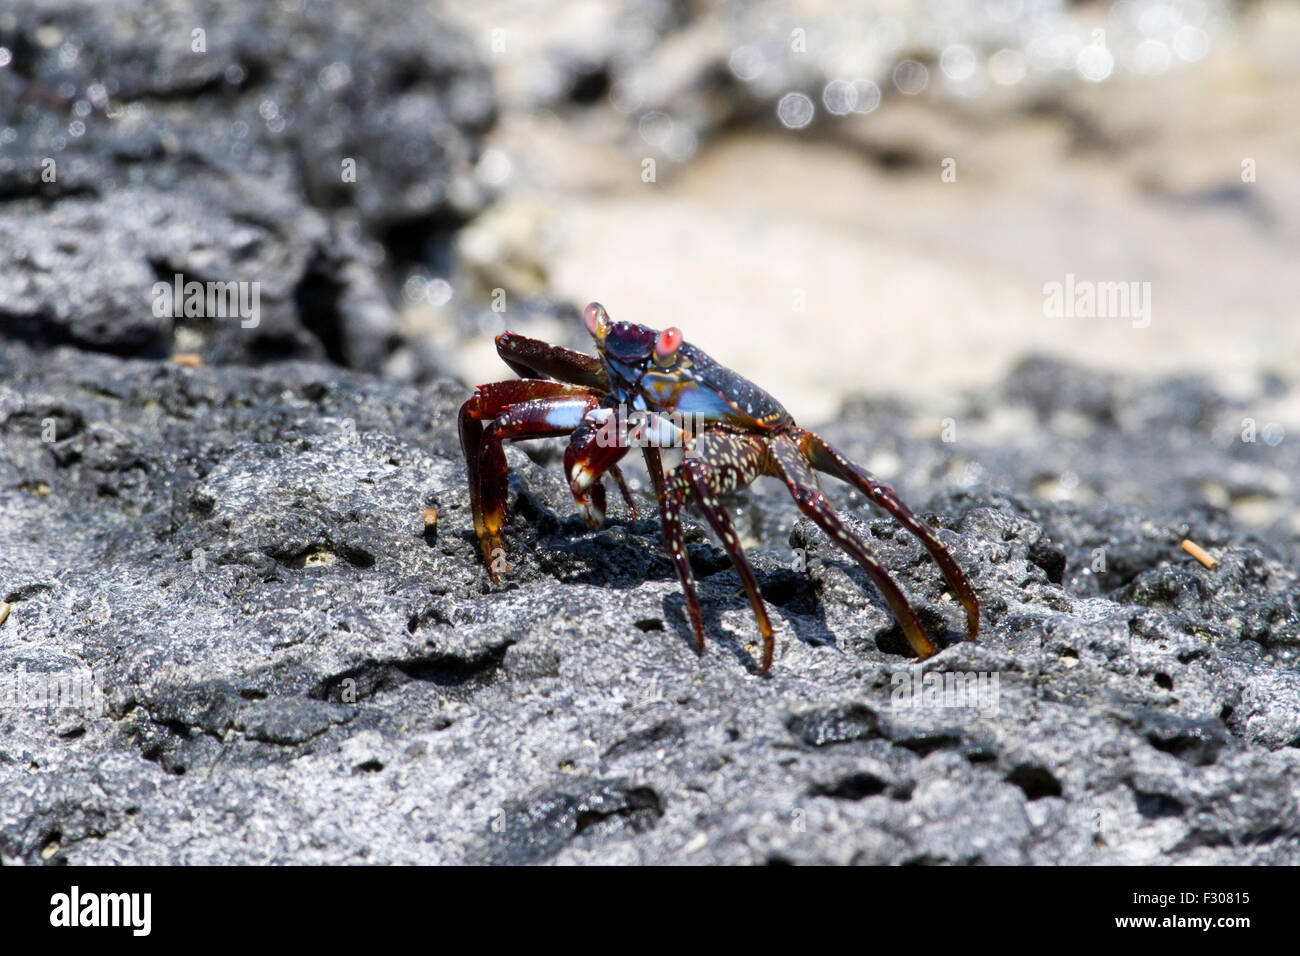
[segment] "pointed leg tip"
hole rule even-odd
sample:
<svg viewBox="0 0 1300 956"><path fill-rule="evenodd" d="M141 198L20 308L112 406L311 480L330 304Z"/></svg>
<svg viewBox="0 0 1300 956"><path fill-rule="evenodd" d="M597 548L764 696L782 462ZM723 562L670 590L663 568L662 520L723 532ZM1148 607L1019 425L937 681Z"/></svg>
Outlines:
<svg viewBox="0 0 1300 956"><path fill-rule="evenodd" d="M504 558L505 552L501 542L498 540L490 543L491 545L484 556L484 563L490 582L494 585L499 585L501 576L509 573L509 567Z"/></svg>

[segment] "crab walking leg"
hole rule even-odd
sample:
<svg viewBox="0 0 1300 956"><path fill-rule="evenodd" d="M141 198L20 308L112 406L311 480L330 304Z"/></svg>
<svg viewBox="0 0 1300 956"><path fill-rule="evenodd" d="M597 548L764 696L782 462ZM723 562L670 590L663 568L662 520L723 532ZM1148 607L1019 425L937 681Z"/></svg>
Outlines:
<svg viewBox="0 0 1300 956"><path fill-rule="evenodd" d="M891 488L881 482L819 436L801 429L802 450L815 468L851 484L892 516L910 532L919 539L940 569L949 587L966 610L967 622L966 641L977 639L980 624L978 600L968 580L950 553L929 526L920 521Z"/></svg>
<svg viewBox="0 0 1300 956"><path fill-rule="evenodd" d="M659 508L664 547L668 551L681 585L696 641L696 652L703 655L705 647L705 632L697 589L687 553L681 515L684 499L685 487L670 488L664 472L660 445L648 443L642 446L643 457L653 485Z"/></svg>
<svg viewBox="0 0 1300 956"><path fill-rule="evenodd" d="M856 560L883 594L889 607L915 652L923 659L935 654L935 648L923 629L903 592L858 537L846 528L827 500L810 465L795 442L787 436L777 436L768 443L775 473L785 481L801 511Z"/></svg>
<svg viewBox="0 0 1300 956"><path fill-rule="evenodd" d="M703 655L705 647L705 630L695 581L688 557L681 516L686 489L684 483L676 484L663 480L661 475L659 499L659 506L664 545L670 556L679 579L696 641L697 653Z"/></svg>
<svg viewBox="0 0 1300 956"><path fill-rule="evenodd" d="M705 648L705 632L697 589L687 553L681 515L685 489L670 488L664 472L660 447L646 444L642 449L644 460L654 488L659 509L664 548L668 551L679 579L696 641L697 653L703 655Z"/></svg>
<svg viewBox="0 0 1300 956"><path fill-rule="evenodd" d="M639 517L639 513L621 470L618 465L611 465L609 471L613 477L632 520L637 520Z"/></svg>
<svg viewBox="0 0 1300 956"><path fill-rule="evenodd" d="M496 337L495 342L498 354L513 371L525 378L553 379L604 391L608 389L608 381L599 358L510 332L505 332Z"/></svg>
<svg viewBox="0 0 1300 956"><path fill-rule="evenodd" d="M651 479L657 501L663 499L665 480L661 451L661 447L684 447L687 439L686 433L666 418L651 414L646 421L642 436L635 444L641 447L646 467ZM620 470L616 465L609 469L617 484L633 520L639 516Z"/></svg>
<svg viewBox="0 0 1300 956"><path fill-rule="evenodd" d="M748 596L763 642L763 652L760 673L765 675L772 665L775 644L773 628L755 578L729 514L719 504L717 495L744 488L765 471L767 457L760 439L724 433L711 433L696 441L673 476L676 481L685 480L704 514L726 550Z"/></svg>
<svg viewBox="0 0 1300 956"><path fill-rule="evenodd" d="M657 500L662 503L665 491L665 480L661 453L659 447L651 445L646 445L642 447L644 461L650 476Z"/></svg>

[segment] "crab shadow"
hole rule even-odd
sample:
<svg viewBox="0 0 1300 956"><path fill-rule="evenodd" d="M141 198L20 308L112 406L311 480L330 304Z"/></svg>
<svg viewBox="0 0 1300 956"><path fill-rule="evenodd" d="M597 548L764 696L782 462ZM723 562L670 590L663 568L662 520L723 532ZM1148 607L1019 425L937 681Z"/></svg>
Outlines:
<svg viewBox="0 0 1300 956"><path fill-rule="evenodd" d="M855 648L870 648L887 655L913 659L917 658L879 590L849 557L831 562L848 576L858 591L888 622L885 627L875 626L853 633L843 621L831 624L825 592L810 575L787 568L759 548L748 554L759 589L775 626L777 643L793 638L810 647L834 647L852 655ZM673 583L673 589L661 599L661 618L636 622L644 630L673 630L692 651L697 647L684 594L662 543L657 520L617 521L595 533L583 526L575 531L580 537L544 543L570 555L587 557L605 550L595 541L608 530L633 554L637 570L629 574L610 575L610 564L598 560L570 580L615 589L632 589L651 579ZM687 545L706 634L706 649L711 643L726 650L751 673L758 674L762 642L746 592L727 554L711 540L701 537ZM944 615L927 602L914 602L913 607L924 628L939 649L961 641L962 634L952 628ZM728 623L723 618L738 611L742 618Z"/></svg>
<svg viewBox="0 0 1300 956"><path fill-rule="evenodd" d="M879 591L850 560L841 565L871 605L883 613L888 623L885 627L869 627L854 635L843 621L833 626L827 616L827 604L820 590L807 575L780 567L754 565L755 578L774 624L778 657L781 641L792 637L808 647L833 647L850 656L870 648L886 655L916 660L916 655ZM753 674L760 672L755 655L762 652L761 636L739 577L728 567L702 580L697 575L707 643L725 648ZM960 642L963 636L951 627L944 616L925 602L912 605L923 627L939 650ZM696 646L683 593L679 591L664 596L661 607L665 618L692 649ZM724 625L723 615L741 610L752 633ZM727 557L719 549L718 553L725 562Z"/></svg>
<svg viewBox="0 0 1300 956"><path fill-rule="evenodd" d="M517 569L529 564L528 575L615 590L631 590L649 581L673 582L674 589L661 600L662 619L646 618L636 623L645 631L671 630L693 651L697 644L674 567L663 544L658 513L653 501L639 501L639 517L633 518L619 507L594 531L575 513L558 514L542 496L520 484L505 533ZM872 647L885 655L915 659L915 654L881 594L862 569L846 555L825 562L843 571L867 602L882 613L889 625L851 634L843 621L833 627L827 617L827 597L812 575L785 567L768 549L753 548L748 555L761 593L776 627L776 641L793 638L810 647L835 646L845 653ZM752 674L758 674L762 642L747 596L729 558L692 515L686 521L688 554L697 585L708 644L724 648ZM913 609L938 649L960 642L963 634L952 629L945 616L928 602L914 599ZM748 629L724 626L723 615L740 608L748 619ZM471 529L464 536L476 552L478 546ZM933 574L940 570L927 560Z"/></svg>

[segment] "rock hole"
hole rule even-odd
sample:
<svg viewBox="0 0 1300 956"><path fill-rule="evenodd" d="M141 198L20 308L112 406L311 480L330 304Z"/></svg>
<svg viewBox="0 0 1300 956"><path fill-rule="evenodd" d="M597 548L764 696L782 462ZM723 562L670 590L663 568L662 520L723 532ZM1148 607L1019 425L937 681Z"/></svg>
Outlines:
<svg viewBox="0 0 1300 956"><path fill-rule="evenodd" d="M1066 555L1060 550L1049 545L1039 543L1029 547L1027 555L1029 561L1043 570L1051 584L1062 584L1066 563Z"/></svg>
<svg viewBox="0 0 1300 956"><path fill-rule="evenodd" d="M344 323L339 303L345 286L335 277L335 269L318 258L309 266L293 291L295 307L302 325L318 339L330 361L339 365L347 365L347 355L343 332Z"/></svg>
<svg viewBox="0 0 1300 956"><path fill-rule="evenodd" d="M610 75L608 69L603 67L577 72L568 94L571 102L582 105L589 105L597 102L608 93L610 86Z"/></svg>
<svg viewBox="0 0 1300 956"><path fill-rule="evenodd" d="M1184 805L1175 798L1166 794L1152 793L1146 793L1134 790L1137 811L1146 819L1156 819L1181 816L1185 810Z"/></svg>
<svg viewBox="0 0 1300 956"><path fill-rule="evenodd" d="M1051 772L1042 766L1030 764L1021 764L1014 768L1006 777L1006 781L1020 787L1030 801L1048 797L1061 797L1063 791L1060 783Z"/></svg>
<svg viewBox="0 0 1300 956"><path fill-rule="evenodd" d="M922 758L937 750L954 747L961 743L961 739L957 732L949 730L938 730L931 732L923 732L893 740L895 743L915 753Z"/></svg>
<svg viewBox="0 0 1300 956"><path fill-rule="evenodd" d="M799 592L799 583L793 574L785 574L771 578L760 587L761 594L768 603L784 607L796 598Z"/></svg>
<svg viewBox="0 0 1300 956"><path fill-rule="evenodd" d="M855 801L884 793L888 783L873 774L864 772L847 775L831 784L815 786L809 793L813 796L826 796L834 798Z"/></svg>

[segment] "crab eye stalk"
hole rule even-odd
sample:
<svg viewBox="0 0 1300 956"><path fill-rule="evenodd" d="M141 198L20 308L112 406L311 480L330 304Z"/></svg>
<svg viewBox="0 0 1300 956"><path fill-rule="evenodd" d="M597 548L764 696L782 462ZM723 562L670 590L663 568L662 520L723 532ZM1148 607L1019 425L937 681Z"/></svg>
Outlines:
<svg viewBox="0 0 1300 956"><path fill-rule="evenodd" d="M598 340L604 340L611 323L608 314L603 306L595 301L586 306L583 315L584 323L589 333Z"/></svg>
<svg viewBox="0 0 1300 956"><path fill-rule="evenodd" d="M661 366L666 367L672 363L683 340L681 330L675 327L671 327L660 332L656 338L654 349L654 361Z"/></svg>

